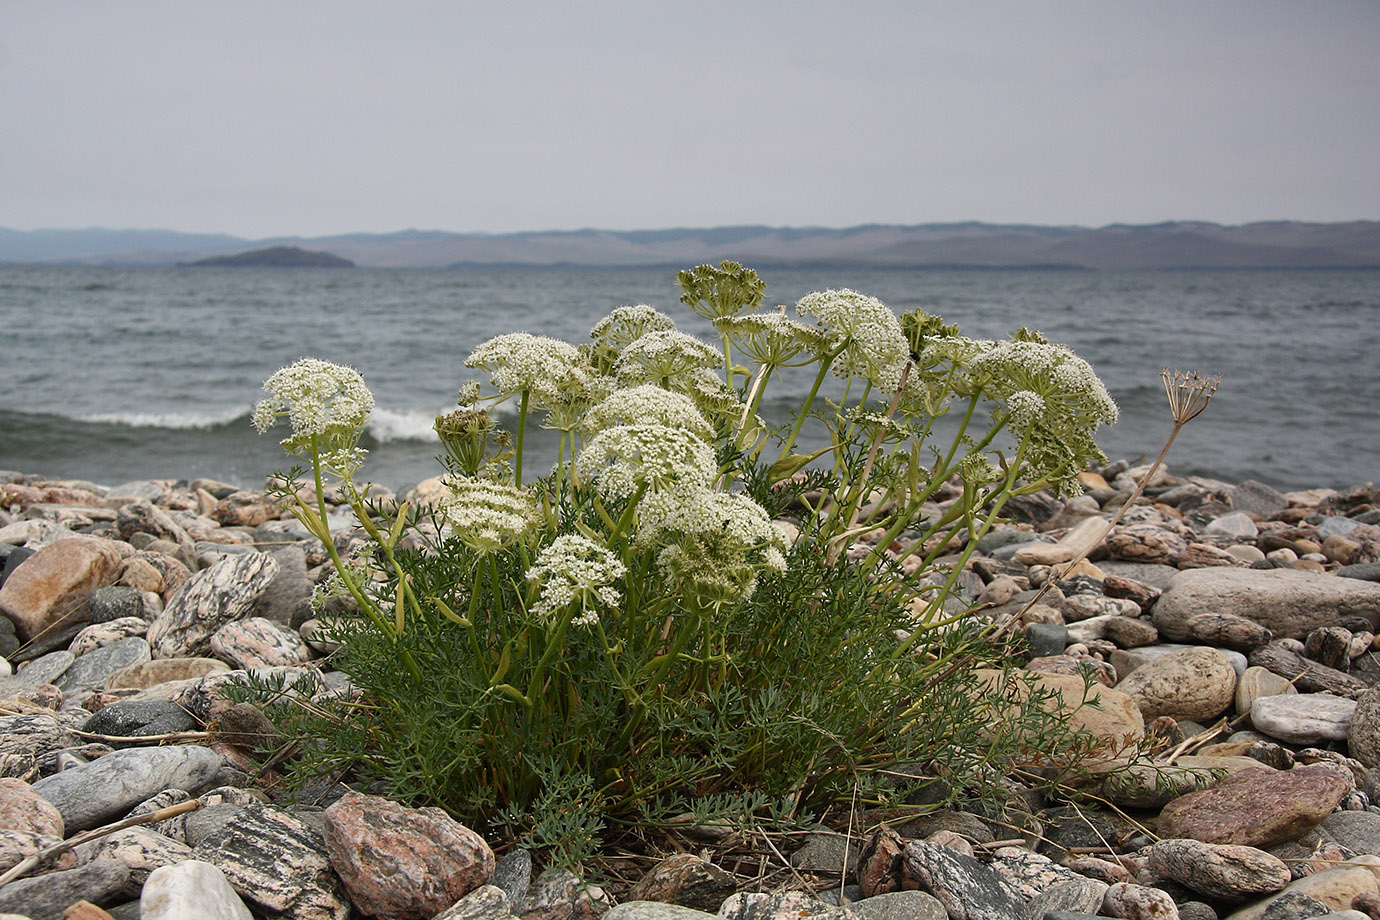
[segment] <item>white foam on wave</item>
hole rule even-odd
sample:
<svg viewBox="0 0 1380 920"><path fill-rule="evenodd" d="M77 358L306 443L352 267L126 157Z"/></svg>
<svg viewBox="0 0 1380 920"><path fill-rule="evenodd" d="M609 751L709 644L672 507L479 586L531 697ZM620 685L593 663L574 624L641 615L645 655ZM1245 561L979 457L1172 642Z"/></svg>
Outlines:
<svg viewBox="0 0 1380 920"><path fill-rule="evenodd" d="M243 420L247 426L249 415L245 408L231 408L217 411L171 412L127 412L99 413L80 416L76 420L91 423L117 425L136 428L157 428L175 430L206 430Z"/></svg>
<svg viewBox="0 0 1380 920"><path fill-rule="evenodd" d="M437 411L419 410L394 410L376 407L370 415L365 432L380 443L385 443L401 441L434 442L438 440L433 427L436 416L441 413Z"/></svg>

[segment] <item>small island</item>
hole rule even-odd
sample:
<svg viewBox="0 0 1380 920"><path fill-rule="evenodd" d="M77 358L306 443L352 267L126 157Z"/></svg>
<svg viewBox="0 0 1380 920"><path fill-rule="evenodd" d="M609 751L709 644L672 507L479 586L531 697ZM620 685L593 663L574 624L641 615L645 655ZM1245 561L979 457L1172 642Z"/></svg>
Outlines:
<svg viewBox="0 0 1380 920"><path fill-rule="evenodd" d="M356 263L326 252L310 251L293 246L276 246L227 256L211 257L183 264L194 267L299 267L322 268L354 268Z"/></svg>

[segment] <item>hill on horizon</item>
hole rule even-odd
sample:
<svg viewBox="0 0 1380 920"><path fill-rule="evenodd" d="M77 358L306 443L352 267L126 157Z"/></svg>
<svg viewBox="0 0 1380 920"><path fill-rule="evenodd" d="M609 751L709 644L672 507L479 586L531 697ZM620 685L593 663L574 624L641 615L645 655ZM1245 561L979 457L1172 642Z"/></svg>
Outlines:
<svg viewBox="0 0 1380 920"><path fill-rule="evenodd" d="M250 241L225 234L187 234L164 230L0 230L0 263L115 265L172 265L278 247L308 248L363 267L444 268L471 266L579 266L604 267L681 266L732 259L756 267L833 267L1094 270L1380 268L1380 221L1325 223L1274 221L1231 226L1199 221L1176 221L1144 225L1114 224L1099 228L970 222L899 225L871 224L846 228L743 226L616 231L592 229L491 234L412 230L383 234L356 233L317 237L280 237Z"/></svg>

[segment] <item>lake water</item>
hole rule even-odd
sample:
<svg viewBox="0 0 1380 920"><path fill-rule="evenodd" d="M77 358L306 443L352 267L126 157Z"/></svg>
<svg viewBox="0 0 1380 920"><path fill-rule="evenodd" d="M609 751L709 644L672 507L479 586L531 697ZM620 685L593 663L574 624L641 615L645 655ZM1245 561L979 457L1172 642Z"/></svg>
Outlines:
<svg viewBox="0 0 1380 920"><path fill-rule="evenodd" d="M683 329L709 338L711 329L680 306L671 269L466 269L445 271L138 268L0 266L0 468L113 484L132 479L209 477L258 488L269 471L287 466L274 437L256 435L247 416L267 375L304 354L351 365L361 370L378 403L368 434L365 476L398 488L437 473L432 418L452 406L470 349L495 334L523 330L583 343L596 320L618 305L646 302L673 316ZM1171 470L1238 481L1252 477L1280 488L1337 487L1380 479L1380 272L1177 272L1131 273L839 270L763 270L768 304L792 303L809 291L845 286L879 297L898 312L920 306L976 337L999 337L1024 324L1070 346L1092 363L1121 407L1121 421L1098 438L1111 458L1155 456L1172 427L1158 373L1163 366L1222 374L1222 386L1206 413L1183 430L1168 459Z"/></svg>

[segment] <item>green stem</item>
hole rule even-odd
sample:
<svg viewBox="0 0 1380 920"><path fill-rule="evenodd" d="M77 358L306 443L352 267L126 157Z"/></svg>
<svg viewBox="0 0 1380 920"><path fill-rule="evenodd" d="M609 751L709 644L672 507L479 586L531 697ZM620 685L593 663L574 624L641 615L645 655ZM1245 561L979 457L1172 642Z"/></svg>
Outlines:
<svg viewBox="0 0 1380 920"><path fill-rule="evenodd" d="M795 422L777 458L778 463L785 459L790 453L817 396L819 390L833 362L842 352L845 346L841 346L822 358L819 370L804 403L797 414Z"/></svg>
<svg viewBox="0 0 1380 920"><path fill-rule="evenodd" d="M313 474L317 507L316 511L322 531L319 535L338 574L352 597L381 633L396 645L399 637L394 628L371 601L366 598L341 559L330 533L324 498L324 490L318 437L313 436L311 447ZM422 678L418 667L407 649L399 649L400 656L414 680L420 682Z"/></svg>
<svg viewBox="0 0 1380 920"><path fill-rule="evenodd" d="M514 460L514 466L515 486L522 487L523 446L529 407L530 389L522 389L518 423L517 427Z"/></svg>

